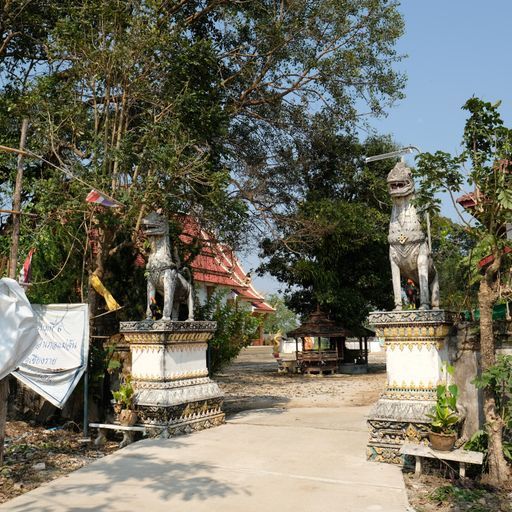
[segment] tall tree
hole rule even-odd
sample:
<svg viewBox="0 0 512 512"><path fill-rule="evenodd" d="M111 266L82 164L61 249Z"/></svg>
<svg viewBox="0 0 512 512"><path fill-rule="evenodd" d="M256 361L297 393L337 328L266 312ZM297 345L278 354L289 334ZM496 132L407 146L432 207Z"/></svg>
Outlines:
<svg viewBox="0 0 512 512"><path fill-rule="evenodd" d="M261 267L288 285L287 302L290 307L303 315L313 310L317 305L348 327L359 327L370 309L390 306L387 228L389 221L390 204L385 180L389 169L389 162L381 162L370 167L364 164L364 155L388 152L395 147L388 139L370 139L361 145L355 137L335 135L319 128L308 141L297 147L294 152L283 156L283 176L288 177L288 184L279 193L288 195L287 208L280 212L275 236L264 240L262 246L267 262Z"/></svg>
<svg viewBox="0 0 512 512"><path fill-rule="evenodd" d="M19 81L11 80L3 91L3 120L10 125L28 113L32 120L30 146L52 163L71 168L76 176L95 185L129 206L122 216L108 215L110 228L105 230L103 216L97 216L101 249L96 255L96 267L101 274L102 261L122 240L110 232L120 230L121 224L133 231L137 227L142 203L163 205L169 212L201 205L202 216L229 232L240 231L247 212L240 198L258 218L272 222L273 192L283 179L271 171L277 153L292 146L311 126L314 113L337 129L344 129L366 114L380 115L387 105L400 98L404 78L393 70L393 63L400 59L393 45L404 29L396 3L385 0L326 0L262 1L190 0L171 2L160 0L136 0L129 2L88 0L82 4L33 0L26 19L39 20L37 26L45 27L35 54L38 60L28 78L29 94L19 88ZM54 210L64 211L68 227L73 213L80 212L78 197L83 197L84 185L59 176L46 165L33 165L33 177L46 183L50 200L42 200L43 186L37 185L38 198L30 192L26 193L56 220L63 216ZM22 46L11 46L18 58L10 62L12 77L26 70ZM8 5L19 7L25 4L14 0ZM84 218L75 215L75 224Z"/></svg>
<svg viewBox="0 0 512 512"><path fill-rule="evenodd" d="M476 241L473 257L469 259L470 268L478 283L478 304L480 311L480 342L482 371L488 371L495 363L495 343L492 316L493 306L500 297L511 293L510 287L504 286L503 277L511 265L511 258L507 251L512 247L512 243L507 237L507 227L512 221L512 130L504 126L498 110L499 103L493 104L472 97L463 107L469 114L463 133L463 151L458 157L439 151L433 154L425 153L418 156L417 175L421 181L419 199L436 207L440 202L433 197L436 191L444 189L452 193L459 191L466 179L475 190L464 199L476 222L466 226ZM503 455L502 438L504 423L496 407L496 398L491 388L484 388L484 410L487 430L489 435L489 482L495 485L503 484L510 476L510 470Z"/></svg>

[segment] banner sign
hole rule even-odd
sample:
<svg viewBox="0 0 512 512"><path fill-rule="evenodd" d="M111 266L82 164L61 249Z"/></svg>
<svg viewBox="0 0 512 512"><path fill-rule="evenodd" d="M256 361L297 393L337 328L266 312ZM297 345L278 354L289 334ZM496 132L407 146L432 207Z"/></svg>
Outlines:
<svg viewBox="0 0 512 512"><path fill-rule="evenodd" d="M87 367L89 343L89 327L88 304L63 304L33 305L32 307L36 321L38 336L37 342L32 351L12 374L18 379L57 407L62 408L80 379Z"/></svg>
<svg viewBox="0 0 512 512"><path fill-rule="evenodd" d="M37 342L36 318L23 288L14 280L9 278L1 278L0 283L0 380L8 375L26 358Z"/></svg>

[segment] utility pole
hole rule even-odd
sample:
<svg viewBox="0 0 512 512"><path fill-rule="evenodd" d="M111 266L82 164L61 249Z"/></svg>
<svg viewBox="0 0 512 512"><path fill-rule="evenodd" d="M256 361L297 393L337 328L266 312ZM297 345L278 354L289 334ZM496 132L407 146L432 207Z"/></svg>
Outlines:
<svg viewBox="0 0 512 512"><path fill-rule="evenodd" d="M18 153L17 172L12 206L13 212L13 228L12 235L8 277L15 279L16 275L19 242L21 201L21 196L23 172L23 153ZM7 416L7 404L9 392L9 382L7 376L0 381L0 468L3 464L3 457L5 433L5 428ZM22 122L20 142L20 151L23 152L26 140L28 127L28 118L24 118Z"/></svg>
<svg viewBox="0 0 512 512"><path fill-rule="evenodd" d="M24 118L22 122L20 141L17 166L17 170L15 186L13 197L13 201L12 208L14 212L13 215L13 224L10 255L9 266L9 273L8 277L15 279L16 275L18 255L21 213L21 199L23 172L23 161L24 155L23 151L25 147L29 122L28 118Z"/></svg>

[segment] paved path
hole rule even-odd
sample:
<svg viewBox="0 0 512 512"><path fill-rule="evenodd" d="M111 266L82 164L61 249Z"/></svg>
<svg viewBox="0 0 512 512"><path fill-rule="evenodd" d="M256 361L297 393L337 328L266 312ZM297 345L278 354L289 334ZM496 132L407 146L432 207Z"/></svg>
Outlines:
<svg viewBox="0 0 512 512"><path fill-rule="evenodd" d="M96 511L123 512L207 512L311 512L315 511L358 512L369 511L406 512L406 494L399 467L365 461L366 428L364 418L369 408L344 406L336 408L269 409L239 413L224 426L168 440L145 440L129 446L84 468L17 498L0 507L0 511L35 512L89 512Z"/></svg>

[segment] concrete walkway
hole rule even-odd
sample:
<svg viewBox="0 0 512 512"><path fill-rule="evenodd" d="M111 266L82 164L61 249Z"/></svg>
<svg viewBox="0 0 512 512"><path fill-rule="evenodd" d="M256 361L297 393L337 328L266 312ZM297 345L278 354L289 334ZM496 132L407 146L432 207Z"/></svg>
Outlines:
<svg viewBox="0 0 512 512"><path fill-rule="evenodd" d="M63 478L54 481L0 506L0 511L37 512L87 512L98 511L121 512L170 512L310 512L314 511L359 512L368 511L403 512L407 511L406 494L399 467L365 461L365 448L367 433L364 418L369 408L344 406L337 408L309 408L256 410L238 414L224 426L168 440L145 440L131 445Z"/></svg>

